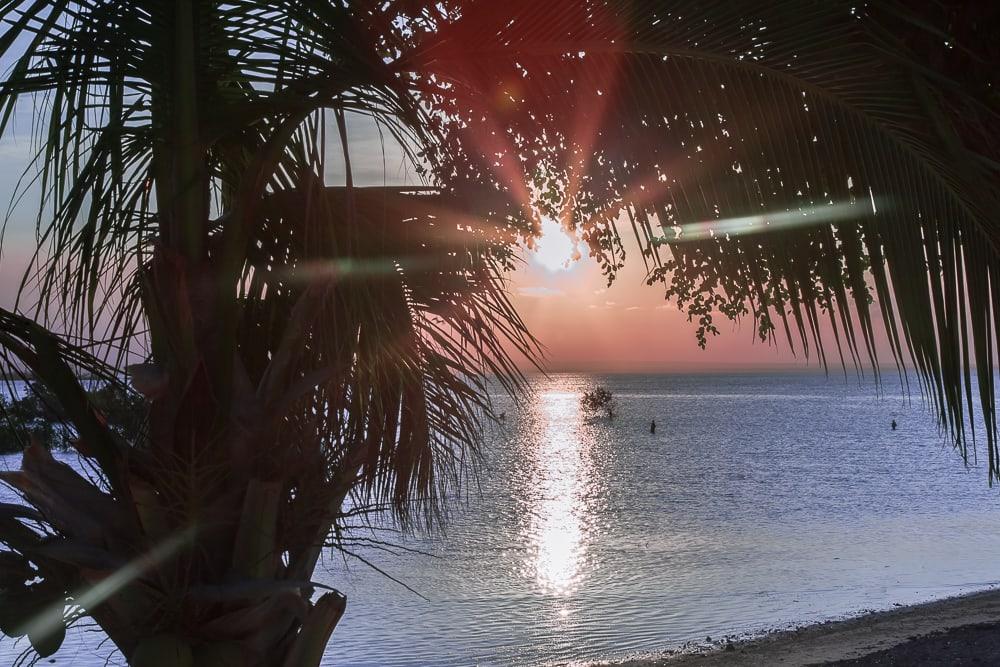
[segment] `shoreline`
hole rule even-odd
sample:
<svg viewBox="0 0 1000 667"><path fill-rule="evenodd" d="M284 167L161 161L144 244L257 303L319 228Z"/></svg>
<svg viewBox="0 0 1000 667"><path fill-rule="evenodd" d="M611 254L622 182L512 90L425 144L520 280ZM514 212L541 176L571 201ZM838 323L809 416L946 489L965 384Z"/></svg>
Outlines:
<svg viewBox="0 0 1000 667"><path fill-rule="evenodd" d="M595 664L617 667L684 667L695 665L703 667L828 665L985 664L984 659L1000 660L1000 589L990 589L942 599L782 630L778 630L706 650L692 652L683 648L657 655Z"/></svg>

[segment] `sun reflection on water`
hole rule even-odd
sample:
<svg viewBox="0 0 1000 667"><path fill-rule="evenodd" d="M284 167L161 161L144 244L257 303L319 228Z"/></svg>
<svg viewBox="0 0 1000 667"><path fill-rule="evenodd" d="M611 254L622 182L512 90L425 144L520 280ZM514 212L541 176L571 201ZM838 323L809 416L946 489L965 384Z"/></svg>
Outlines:
<svg viewBox="0 0 1000 667"><path fill-rule="evenodd" d="M529 529L532 549L531 569L542 590L559 595L567 595L575 589L585 572L590 523L592 497L588 490L594 484L578 394L574 392L549 391L539 394L538 414L540 421L540 436L534 450L535 460L534 501Z"/></svg>

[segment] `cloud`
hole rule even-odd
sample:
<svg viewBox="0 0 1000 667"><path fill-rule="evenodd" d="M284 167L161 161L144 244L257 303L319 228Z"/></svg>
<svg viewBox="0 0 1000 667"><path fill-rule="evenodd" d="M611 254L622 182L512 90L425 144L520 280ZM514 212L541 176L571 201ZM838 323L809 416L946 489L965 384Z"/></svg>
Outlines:
<svg viewBox="0 0 1000 667"><path fill-rule="evenodd" d="M663 310L678 311L677 307L671 303L664 303L666 304L659 305L654 308L657 310Z"/></svg>
<svg viewBox="0 0 1000 667"><path fill-rule="evenodd" d="M628 311L633 311L638 310L641 308L638 306L632 306L625 309Z"/></svg>
<svg viewBox="0 0 1000 667"><path fill-rule="evenodd" d="M565 293L561 290L540 286L535 286L533 287L520 287L517 292L523 296L537 298L545 298L549 297L560 296Z"/></svg>
<svg viewBox="0 0 1000 667"><path fill-rule="evenodd" d="M614 301L605 301L605 306L611 307L612 306L616 305L616 302Z"/></svg>
<svg viewBox="0 0 1000 667"><path fill-rule="evenodd" d="M594 290L593 293L595 295L601 295L606 293L608 289L597 289L599 290Z"/></svg>

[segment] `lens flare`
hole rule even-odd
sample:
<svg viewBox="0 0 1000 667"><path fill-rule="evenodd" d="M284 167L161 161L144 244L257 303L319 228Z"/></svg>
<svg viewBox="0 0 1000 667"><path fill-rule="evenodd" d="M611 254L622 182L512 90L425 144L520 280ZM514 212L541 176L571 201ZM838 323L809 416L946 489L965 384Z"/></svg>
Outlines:
<svg viewBox="0 0 1000 667"><path fill-rule="evenodd" d="M76 590L72 595L75 606L84 609L92 609L103 603L139 578L151 569L166 561L192 542L197 528L193 525L174 534L155 546L148 552L127 563L97 583ZM51 633L64 623L65 602L60 602L45 609L28 619L21 630L24 634L43 636Z"/></svg>
<svg viewBox="0 0 1000 667"><path fill-rule="evenodd" d="M880 207L887 208L886 202L870 194L870 206L865 202L843 202L809 207L794 211L785 211L765 213L758 215L728 218L680 225L673 228L673 235L654 239L654 243L682 243L688 241L699 241L719 236L739 236L777 231L792 228L831 224L877 214Z"/></svg>

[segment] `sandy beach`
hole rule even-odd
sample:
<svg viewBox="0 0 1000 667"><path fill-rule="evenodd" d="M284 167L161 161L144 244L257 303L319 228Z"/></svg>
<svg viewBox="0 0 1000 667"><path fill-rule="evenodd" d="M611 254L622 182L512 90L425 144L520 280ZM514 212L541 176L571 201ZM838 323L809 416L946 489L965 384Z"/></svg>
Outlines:
<svg viewBox="0 0 1000 667"><path fill-rule="evenodd" d="M673 652L660 657L613 663L619 667L675 667L693 665L709 667L789 665L985 665L1000 664L1000 590L992 590L874 613L844 620L832 621L774 633L757 638L724 645L715 650L699 652Z"/></svg>

